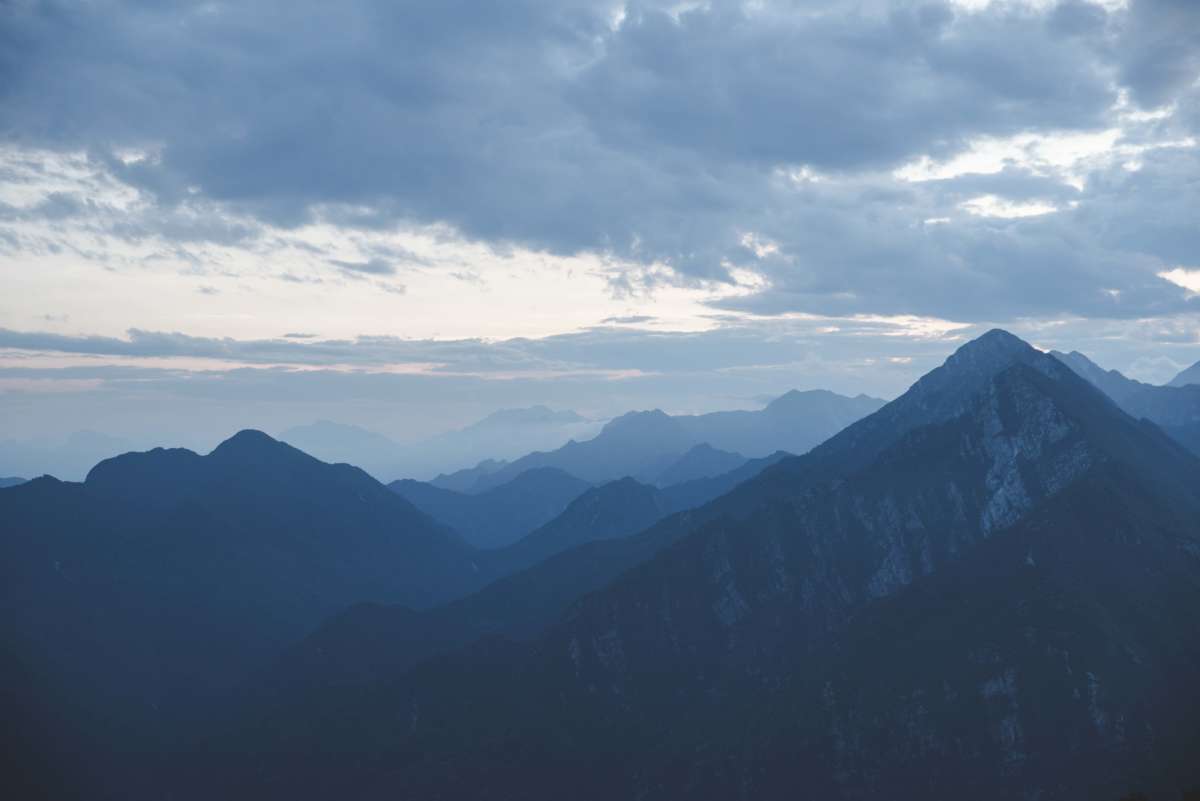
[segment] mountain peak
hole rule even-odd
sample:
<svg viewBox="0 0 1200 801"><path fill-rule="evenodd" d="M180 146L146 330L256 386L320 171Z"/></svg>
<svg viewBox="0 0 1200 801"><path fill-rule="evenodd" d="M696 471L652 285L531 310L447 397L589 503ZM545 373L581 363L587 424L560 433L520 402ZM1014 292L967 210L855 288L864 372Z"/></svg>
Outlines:
<svg viewBox="0 0 1200 801"><path fill-rule="evenodd" d="M245 429L238 432L221 443L209 455L228 455L258 453L262 453L274 447L284 446L284 444L265 433L255 429Z"/></svg>
<svg viewBox="0 0 1200 801"><path fill-rule="evenodd" d="M949 357L948 362L957 359L984 360L982 359L1011 361L1015 357L1037 351L1025 341L1003 329L994 328L963 345Z"/></svg>
<svg viewBox="0 0 1200 801"><path fill-rule="evenodd" d="M1169 382L1167 386L1180 387L1195 384L1200 384L1200 360L1190 367L1185 369Z"/></svg>

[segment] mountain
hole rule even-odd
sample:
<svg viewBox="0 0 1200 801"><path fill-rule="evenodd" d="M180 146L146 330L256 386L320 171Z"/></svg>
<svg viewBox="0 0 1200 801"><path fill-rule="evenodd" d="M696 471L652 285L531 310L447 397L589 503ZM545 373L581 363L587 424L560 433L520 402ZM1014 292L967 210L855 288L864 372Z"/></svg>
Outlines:
<svg viewBox="0 0 1200 801"><path fill-rule="evenodd" d="M686 511L705 504L787 456L782 453L749 462L731 473L659 489L625 478L589 489L573 501L561 515L511 545L478 555L480 575L497 578L475 594L433 609L417 611L404 607L362 603L330 621L283 659L274 676L258 688L265 695L306 687L362 683L367 678L388 675L487 635L529 639L553 623L576 598L602 587L626 570L646 560L679 537L693 517L712 514L711 510Z"/></svg>
<svg viewBox="0 0 1200 801"><path fill-rule="evenodd" d="M1180 387L1200 384L1200 361L1190 367L1185 369L1169 382L1167 386L1176 387Z"/></svg>
<svg viewBox="0 0 1200 801"><path fill-rule="evenodd" d="M555 468L534 468L523 473L506 483L482 493L470 495L441 488L432 484L410 480L395 481L388 486L431 517L456 531L471 545L481 548L498 548L512 543L539 526L561 514L568 504L592 485Z"/></svg>
<svg viewBox="0 0 1200 801"><path fill-rule="evenodd" d="M380 434L357 426L325 421L288 429L280 433L279 438L325 461L355 464L383 481L415 476L432 476L458 468L464 464L500 461L522 455L532 449L559 447L573 437L593 436L600 426L569 410L553 410L541 405L528 408L499 410L464 428L442 433L418 442L400 444ZM452 484L445 488L459 490L463 488Z"/></svg>
<svg viewBox="0 0 1200 801"><path fill-rule="evenodd" d="M706 444L715 449L761 457L783 450L802 454L851 423L881 407L884 402L862 395L852 398L821 391L787 393L759 411L731 411L689 416L671 416L660 410L631 412L610 421L594 438L581 442L573 440L555 451L530 453L478 478L468 491L477 492L496 486L533 467L556 467L595 484L628 476L650 483L697 445Z"/></svg>
<svg viewBox="0 0 1200 801"><path fill-rule="evenodd" d="M0 477L0 489L16 486L24 483L28 480L18 477Z"/></svg>
<svg viewBox="0 0 1200 801"><path fill-rule="evenodd" d="M747 462L747 458L739 454L714 448L705 442L690 449L674 463L658 475L654 483L658 486L662 487L693 480L713 477L736 469Z"/></svg>
<svg viewBox="0 0 1200 801"><path fill-rule="evenodd" d="M444 798L795 797L862 799L933 797L1078 799L1116 797L1139 787L1167 799L1200 779L1193 754L1200 737L1194 670L1200 647L1200 461L1148 422L1135 420L1056 359L996 330L964 346L897 400L803 456L782 460L701 510L668 518L643 534L616 542L642 542L658 528L676 527L679 536L597 591L582 596L552 627L529 644L494 638L349 688L332 683L277 697L228 736L241 756L208 771L247 798L257 795Z"/></svg>
<svg viewBox="0 0 1200 801"><path fill-rule="evenodd" d="M260 432L242 431L204 457L183 448L126 454L98 463L82 483L65 483L46 476L0 492L0 585L4 586L0 640L43 686L47 719L61 719L56 735L70 744L75 737L88 745L66 748L90 755L93 769L108 774L104 763L123 764L112 749L132 755L177 731L178 722L204 715L208 701L230 690L325 618L359 601L427 606L473 589L478 581L473 548L362 471L346 465L328 465Z"/></svg>
<svg viewBox="0 0 1200 801"><path fill-rule="evenodd" d="M85 430L73 432L59 441L48 439L10 440L0 441L0 474L19 475L52 475L64 480L80 480L98 462L115 454L131 450L134 444L125 439Z"/></svg>
<svg viewBox="0 0 1200 801"><path fill-rule="evenodd" d="M718 448L757 457L780 450L802 454L843 428L881 408L885 401L861 394L850 398L824 390L799 391L792 390L772 401L761 411L727 411L679 418L699 440Z"/></svg>
<svg viewBox="0 0 1200 801"><path fill-rule="evenodd" d="M1081 353L1074 351L1068 354L1052 352L1054 356L1103 391L1128 413L1135 417L1148 419L1158 424L1165 431L1194 452L1200 454L1200 385L1177 385L1159 386L1147 384L1128 378L1116 370L1105 371Z"/></svg>
<svg viewBox="0 0 1200 801"><path fill-rule="evenodd" d="M404 447L385 436L358 426L321 420L311 424L287 429L279 434L279 439L323 461L331 463L346 463L355 465L381 480L390 477L406 466L408 455Z"/></svg>
<svg viewBox="0 0 1200 801"><path fill-rule="evenodd" d="M450 473L440 473L428 482L432 486L460 493L469 493L476 485L485 483L486 478L506 466L508 462L504 460L484 459L473 467L460 469Z"/></svg>
<svg viewBox="0 0 1200 801"><path fill-rule="evenodd" d="M512 460L532 450L556 449L572 439L591 438L600 429L601 423L589 420L570 410L554 410L540 405L527 408L500 410L463 429L444 433L412 445L410 466L407 472L399 475L422 477L456 470L463 465L476 464L485 460Z"/></svg>

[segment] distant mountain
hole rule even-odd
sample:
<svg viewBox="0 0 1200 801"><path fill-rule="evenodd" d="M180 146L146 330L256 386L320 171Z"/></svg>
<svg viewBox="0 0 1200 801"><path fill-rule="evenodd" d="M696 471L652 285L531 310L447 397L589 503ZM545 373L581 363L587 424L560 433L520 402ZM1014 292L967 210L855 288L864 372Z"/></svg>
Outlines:
<svg viewBox="0 0 1200 801"><path fill-rule="evenodd" d="M408 452L403 446L382 435L358 426L322 420L308 425L291 428L279 433L279 439L323 461L331 463L346 463L355 465L381 480L392 477L395 471L403 469L407 466Z"/></svg>
<svg viewBox="0 0 1200 801"><path fill-rule="evenodd" d="M760 411L730 411L691 416L672 416L658 410L627 413L609 422L592 440L570 442L555 451L530 453L486 475L481 475L468 491L479 492L501 484L531 467L556 467L591 482L600 483L627 476L651 483L697 445L707 444L714 448L759 457L782 450L794 453L803 453L849 424L884 405L882 401L861 395L851 398L820 390L808 392L789 392Z"/></svg>
<svg viewBox="0 0 1200 801"><path fill-rule="evenodd" d="M1190 367L1185 369L1169 382L1167 386L1176 387L1180 387L1190 385L1200 385L1200 361Z"/></svg>
<svg viewBox="0 0 1200 801"><path fill-rule="evenodd" d="M440 473L427 483L437 487L461 493L468 493L478 485L484 484L486 477L490 476L506 466L508 462L504 460L485 459L473 467L460 469L450 473Z"/></svg>
<svg viewBox="0 0 1200 801"><path fill-rule="evenodd" d="M1195 669L1200 653L1200 462L1152 424L1135 420L1057 360L997 330L966 345L897 400L802 457L784 459L700 510L668 518L643 534L614 543L642 543L671 527L679 534L602 589L581 597L551 629L527 645L490 637L407 670L347 687L333 683L285 691L230 738L242 759L205 765L204 776L224 778L222 795L324 798L353 781L352 797L575 798L655 797L783 799L803 794L824 798L1114 799L1138 787L1167 799L1200 780L1194 751L1200 737Z"/></svg>
<svg viewBox="0 0 1200 801"><path fill-rule="evenodd" d="M0 477L0 489L19 485L25 483L27 479L16 477Z"/></svg>
<svg viewBox="0 0 1200 801"><path fill-rule="evenodd" d="M1063 353L1052 351L1053 355L1103 391L1128 413L1134 417L1148 419L1156 423L1177 440L1196 453L1200 455L1200 385L1156 386L1130 379L1114 369L1106 371L1079 352Z"/></svg>
<svg viewBox="0 0 1200 801"><path fill-rule="evenodd" d="M134 444L128 440L92 431L77 431L60 440L47 439L11 440L0 441L0 474L41 476L52 475L63 480L81 480L96 463L113 455L131 450Z"/></svg>
<svg viewBox="0 0 1200 801"><path fill-rule="evenodd" d="M421 477L450 472L467 465L474 465L486 460L512 460L532 450L556 449L572 439L590 438L598 432L603 423L589 420L570 410L553 410L545 406L536 406L528 408L500 410L463 429L444 433L411 446L412 466L408 472L391 477Z"/></svg>
<svg viewBox="0 0 1200 801"><path fill-rule="evenodd" d="M181 449L126 454L96 464L82 484L42 478L0 492L0 586L4 586L0 639L47 689L41 696L54 706L41 713L60 722L56 735L86 741L99 765L113 758L113 748L132 755L173 732L178 722L204 713L207 701L239 683L323 619L352 604L368 600L424 607L472 589L478 581L473 548L356 467L325 464L260 432L243 431L204 456Z"/></svg>
<svg viewBox="0 0 1200 801"><path fill-rule="evenodd" d="M510 544L562 513L568 504L592 485L555 468L534 468L495 488L475 495L470 495L438 487L433 484L411 480L394 481L388 486L431 517L456 531L470 544L480 548L498 548Z"/></svg>
<svg viewBox="0 0 1200 801"><path fill-rule="evenodd" d="M659 474L654 483L658 486L662 487L693 480L713 477L736 469L746 463L747 459L740 454L716 449L705 442L693 447L685 453L675 462Z"/></svg>

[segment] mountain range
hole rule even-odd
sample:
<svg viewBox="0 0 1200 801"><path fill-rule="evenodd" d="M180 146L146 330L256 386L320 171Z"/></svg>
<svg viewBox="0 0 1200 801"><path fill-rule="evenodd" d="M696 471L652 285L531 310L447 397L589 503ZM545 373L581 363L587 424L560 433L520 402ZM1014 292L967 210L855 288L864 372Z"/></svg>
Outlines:
<svg viewBox="0 0 1200 801"><path fill-rule="evenodd" d="M589 488L590 484L556 468L532 468L491 489L477 494L468 494L409 479L391 482L388 486L430 516L452 528L471 544L481 548L496 548L508 545L562 513L569 503Z"/></svg>
<svg viewBox="0 0 1200 801"><path fill-rule="evenodd" d="M471 475L385 486L355 466L325 463L257 431L242 431L205 456L179 448L127 454L97 463L81 484L42 478L0 490L0 676L16 760L6 774L25 792L100 798L793 798L1113 799L1138 790L1163 801L1200 785L1200 685L1200 459L1186 448L1193 387L1149 387L1098 367L1078 354L1047 354L998 329L964 345L896 400L864 412L814 447L802 446L813 425L836 425L821 409L852 415L843 396L791 392L762 411L679 417L649 411L616 418L591 440L482 465ZM799 453L761 451L770 430Z"/></svg>
<svg viewBox="0 0 1200 801"><path fill-rule="evenodd" d="M856 420L878 409L885 402L863 395L849 397L822 390L804 392L790 391L758 411L730 411L696 415L671 416L660 410L632 412L611 420L592 440L572 441L553 451L535 452L487 470L473 470L470 483L460 481L454 485L463 491L478 493L497 486L534 467L554 467L595 484L630 476L646 483L656 483L696 447L704 444L714 451L724 451L721 464L699 470L717 470L740 457L762 458L780 450L801 454ZM699 478L696 469L702 467L702 459L714 460L714 454L701 451L678 469ZM445 487L458 476L441 476L433 482Z"/></svg>
<svg viewBox="0 0 1200 801"><path fill-rule="evenodd" d="M402 444L380 434L357 426L325 421L288 429L280 433L279 438L325 461L352 463L385 482L401 478L431 476L485 460L504 460L518 457L531 450L556 448L574 437L583 438L592 436L600 429L600 423L591 421L570 410L555 410L540 405L526 408L499 410L464 428L442 433L421 441Z"/></svg>
<svg viewBox="0 0 1200 801"><path fill-rule="evenodd" d="M1074 351L1067 354L1052 351L1053 355L1100 389L1132 416L1153 421L1169 434L1194 452L1200 455L1200 384L1178 384L1174 382L1166 386L1151 385L1128 378L1116 370L1105 370L1082 354Z"/></svg>
<svg viewBox="0 0 1200 801"><path fill-rule="evenodd" d="M580 587L564 613L527 638L487 637L417 664L294 683L282 681L220 738L228 749L199 768L226 796L491 798L794 797L797 792L832 799L935 797L1075 799L1117 797L1137 788L1168 798L1199 782L1196 666L1200 639L1200 461L1147 420L1137 420L1058 360L996 330L966 345L896 400L802 456L784 458L700 509L670 516L640 534L612 542L641 544L643 560L599 585ZM368 614L355 616L356 642L388 643L390 633ZM341 662L337 624L323 630L326 662ZM470 596L459 603L503 609L507 589L493 584L487 605ZM577 552L567 550L534 570L548 569Z"/></svg>

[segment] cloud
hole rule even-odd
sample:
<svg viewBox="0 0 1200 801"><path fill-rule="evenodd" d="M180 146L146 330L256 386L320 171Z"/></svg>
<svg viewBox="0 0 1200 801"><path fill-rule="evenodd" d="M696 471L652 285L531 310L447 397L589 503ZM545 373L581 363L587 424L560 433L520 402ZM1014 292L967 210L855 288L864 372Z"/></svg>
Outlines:
<svg viewBox="0 0 1200 801"><path fill-rule="evenodd" d="M1200 205L1197 4L1184 0L982 4L832 0L818 5L781 2L628 2L618 17L610 0L519 0L499 6L462 0L429 5L352 0L337 6L269 0L239 4L28 1L0 8L0 65L6 112L0 122L0 252L16 263L57 263L68 255L130 271L153 259L202 271L278 263L305 246L321 264L308 271L290 262L275 278L316 294L355 275L361 288L427 297L411 273L441 270L492 285L492 276L460 256L467 243L549 259L596 255L611 291L715 281L739 289L710 306L739 315L916 316L967 322L1062 319L1132 320L1195 315L1200 300L1161 277L1200 252L1193 210ZM446 259L372 241L372 236L411 230L436 233ZM129 243L129 256L96 244L103 235ZM313 228L334 233L304 243L287 236ZM405 285L382 280L403 272Z"/></svg>
<svg viewBox="0 0 1200 801"><path fill-rule="evenodd" d="M331 262L340 269L351 274L359 273L368 275L383 276L394 275L396 270L393 265L381 259L372 259L362 262L335 260Z"/></svg>

